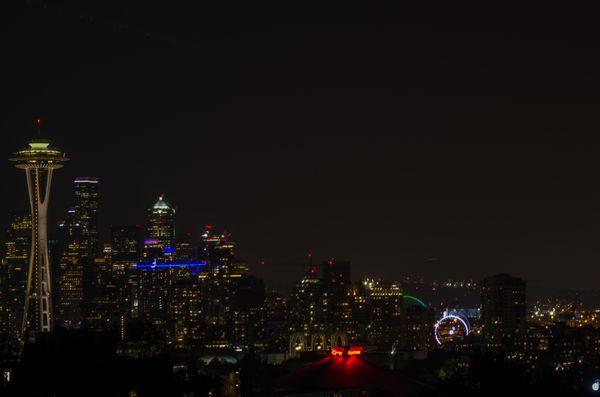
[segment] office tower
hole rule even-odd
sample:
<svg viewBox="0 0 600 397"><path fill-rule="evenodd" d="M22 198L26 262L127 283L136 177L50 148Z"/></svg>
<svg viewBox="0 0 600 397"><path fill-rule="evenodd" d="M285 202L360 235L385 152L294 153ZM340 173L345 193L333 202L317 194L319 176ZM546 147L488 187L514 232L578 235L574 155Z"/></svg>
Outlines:
<svg viewBox="0 0 600 397"><path fill-rule="evenodd" d="M222 348L227 347L242 348L250 343L250 335L257 335L262 332L262 319L258 318L259 307L264 300L264 287L262 280L256 279L248 274L249 270L247 263L236 257L236 244L227 232L220 234L216 233L211 226L207 226L202 236L202 243L199 256L207 262L207 270L199 275L199 279L201 287L201 305L202 311L201 320L204 325L202 338L206 347Z"/></svg>
<svg viewBox="0 0 600 397"><path fill-rule="evenodd" d="M166 348L188 348L193 346L199 337L200 324L199 320L200 316L198 274L204 270L205 262L201 261L192 261L184 262L170 261L159 262L155 260L148 262L140 262L137 266L140 287L138 311L140 319L157 331L165 334Z"/></svg>
<svg viewBox="0 0 600 397"><path fill-rule="evenodd" d="M124 276L127 270L134 268L141 255L140 249L141 239L141 229L139 225L133 225L129 226L110 226L111 252L111 257L113 269L116 274Z"/></svg>
<svg viewBox="0 0 600 397"><path fill-rule="evenodd" d="M267 349L269 353L279 354L288 350L288 342L290 330L294 325L289 315L287 301L281 294L275 291L269 291L265 296L263 307L265 325L264 326L264 336Z"/></svg>
<svg viewBox="0 0 600 397"><path fill-rule="evenodd" d="M265 339L265 315L263 308L265 301L265 287L263 279L243 273L238 277L233 277L230 290L231 314L230 324L231 328L230 332L231 334L230 339L234 347L238 349L246 349L251 348L256 351L264 351L267 346Z"/></svg>
<svg viewBox="0 0 600 397"><path fill-rule="evenodd" d="M526 319L526 284L524 280L516 277L512 277L506 274L499 274L484 279L481 284L481 308L482 330L485 339L490 346L499 347L503 346L510 347L518 337L520 329L524 326Z"/></svg>
<svg viewBox="0 0 600 397"><path fill-rule="evenodd" d="M88 246L85 242L83 229L81 223L77 220L76 209L70 208L67 212L66 218L58 224L59 236L59 245L62 251L57 271L56 318L56 325L67 328L78 328L81 324L81 306L84 299L84 268L87 262Z"/></svg>
<svg viewBox="0 0 600 397"><path fill-rule="evenodd" d="M125 317L137 317L137 310L139 299L137 263L141 256L141 227L138 225L131 225L127 226L111 226L110 230L111 248L111 259L112 269L118 289L120 310Z"/></svg>
<svg viewBox="0 0 600 397"><path fill-rule="evenodd" d="M38 137L33 139L28 143L29 147L16 152L10 160L16 163L17 168L25 170L29 194L32 223L32 238L30 259L27 275L27 282L24 303L24 312L22 320L23 336L28 332L48 332L52 330L53 320L51 274L47 238L47 225L48 207L52 177L54 170L61 168L68 159L64 153L50 145L50 141L39 137L39 127L40 123L38 120Z"/></svg>
<svg viewBox="0 0 600 397"><path fill-rule="evenodd" d="M217 345L224 343L225 335L226 312L230 311L230 306L225 302L228 298L226 283L229 275L229 270L235 258L235 243L230 241L230 237L227 233L219 234L215 232L212 226L207 225L202 237L202 245L199 254L200 258L206 261L207 265L206 272L199 275L201 286L201 296L202 318L203 323L206 324L203 339Z"/></svg>
<svg viewBox="0 0 600 397"><path fill-rule="evenodd" d="M174 253L175 233L175 209L165 198L162 194L154 205L148 209L147 216L146 238L144 242L144 258L148 259L169 257Z"/></svg>
<svg viewBox="0 0 600 397"><path fill-rule="evenodd" d="M99 290L97 283L100 268L96 267L96 260L99 256L98 225L99 189L99 179L94 177L78 177L74 179L73 190L74 205L68 211L65 220L59 223L60 239L64 242L57 244L63 248L59 263L57 305L57 324L63 327L72 328L77 328L81 326L82 316L87 316L81 309L91 309L91 305L83 305L84 301L92 301Z"/></svg>
<svg viewBox="0 0 600 397"><path fill-rule="evenodd" d="M94 259L91 268L91 288L93 292L89 294L83 302L82 307L82 325L89 331L100 332L112 329L120 329L124 320L123 315L121 290L111 266L110 257L101 257Z"/></svg>
<svg viewBox="0 0 600 397"><path fill-rule="evenodd" d="M99 184L99 178L93 177L77 177L74 181L74 206L76 222L80 224L82 236L82 242L87 252L86 257L93 259L97 257L99 248L98 231Z"/></svg>
<svg viewBox="0 0 600 397"><path fill-rule="evenodd" d="M362 281L362 285L365 291L368 324L367 329L367 338L370 344L383 348L388 349L398 344L401 332L403 295L399 283L387 283L370 279L366 279Z"/></svg>
<svg viewBox="0 0 600 397"><path fill-rule="evenodd" d="M4 257L0 266L0 316L0 331L14 340L20 338L25 293L31 241L31 214L26 211L11 211L9 218L9 224L4 236Z"/></svg>
<svg viewBox="0 0 600 397"><path fill-rule="evenodd" d="M352 283L351 276L351 263L348 261L342 261L331 259L323 262L321 268L322 280L327 286L329 298L328 303L330 315L330 320L335 325L333 331L342 331L346 333L350 341L353 341L361 335L362 331L357 321L358 317L356 301L358 291Z"/></svg>
<svg viewBox="0 0 600 397"><path fill-rule="evenodd" d="M102 310L96 306L104 306L105 295L104 279L108 270L107 261L97 261L101 256L99 250L98 227L99 189L99 178L93 177L75 177L74 182L74 220L79 227L81 235L78 242L80 250L78 259L83 269L83 300L81 308L81 315L86 321L86 326L99 321L97 313Z"/></svg>

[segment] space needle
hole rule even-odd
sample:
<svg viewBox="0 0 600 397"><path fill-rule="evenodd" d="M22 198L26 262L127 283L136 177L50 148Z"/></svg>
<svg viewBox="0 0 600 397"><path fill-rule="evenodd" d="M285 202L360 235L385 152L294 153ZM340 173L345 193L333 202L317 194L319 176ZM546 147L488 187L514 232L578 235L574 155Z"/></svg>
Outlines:
<svg viewBox="0 0 600 397"><path fill-rule="evenodd" d="M69 160L59 149L50 145L50 141L41 137L40 132L41 120L37 118L38 135L28 143L28 147L16 152L9 160L15 163L16 168L25 170L30 202L32 226L32 235L30 257L27 278L23 319L21 328L23 337L40 332L51 332L53 323L52 310L52 294L50 266L47 237L47 215L52 176L54 170L62 167L65 162Z"/></svg>

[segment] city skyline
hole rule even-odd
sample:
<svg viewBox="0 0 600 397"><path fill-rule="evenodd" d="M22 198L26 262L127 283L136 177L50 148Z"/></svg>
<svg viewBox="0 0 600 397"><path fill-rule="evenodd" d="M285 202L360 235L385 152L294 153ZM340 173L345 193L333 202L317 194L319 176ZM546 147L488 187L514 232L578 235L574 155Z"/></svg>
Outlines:
<svg viewBox="0 0 600 397"><path fill-rule="evenodd" d="M264 278L275 288L287 290L295 278L302 274L302 267L306 261L306 254L310 253L317 258L324 260L335 257L342 259L352 260L359 276L375 276L385 279L396 279L408 274L434 280L449 278L460 279L478 279L487 274L505 272L518 274L528 279L529 269L512 270L514 265L508 267L491 256L481 258L482 262L487 259L496 264L494 268L483 266L475 271L460 270L448 271L439 268L456 259L445 260L441 257L432 255L421 258L399 252L393 270L374 268L371 261L355 261L354 257L365 257L367 250L353 248L348 255L339 255L339 251L322 251L317 248L322 245L326 248L332 243L326 238L299 252L299 246L291 244L298 255L268 255L272 251L267 247L264 251L265 255L256 255L257 250L242 241L242 252L248 251L249 255L243 255L255 265L255 271ZM139 206L133 206L134 210L119 220L105 208L99 214L99 230L100 240L105 242L109 240L109 230L112 224L143 224L147 208L145 203ZM530 279L533 285L542 288L570 290L595 290L594 285L578 283L572 284L547 284L542 279L534 277ZM189 234L193 240L199 241L203 226L208 223L199 218L196 229L181 227L181 218L185 218L187 226L191 224L189 217L180 217L177 221L177 228L183 234ZM65 201L53 205L65 211L61 214L57 208L50 212L50 229L53 230L73 203L68 197ZM217 220L214 226L235 232L236 227L227 225ZM71 184L79 179L102 179L92 176L73 176ZM151 193L151 201L167 193L161 190L160 193ZM64 197L69 195L67 187L67 193L63 190L54 193ZM109 185L103 196L112 194ZM390 249L386 254L391 255L395 250L391 244ZM191 213L197 213L198 208L191 208ZM508 258L507 263L513 262L516 258ZM103 180L103 185L108 185L111 181ZM59 181L58 185L65 185L65 181ZM108 224L107 218L115 221ZM413 241L409 236L406 243ZM102 201L98 205L105 207ZM72 174L81 175L71 170ZM175 208L182 208L176 204ZM12 210L19 210L18 206Z"/></svg>
<svg viewBox="0 0 600 397"><path fill-rule="evenodd" d="M586 4L396 3L218 2L79 2L72 0L30 0L0 5L0 80L5 104L1 120L5 165L1 168L0 235L0 396L24 396L401 397L543 395L600 396L600 183L600 124L598 120L600 9Z"/></svg>
<svg viewBox="0 0 600 397"><path fill-rule="evenodd" d="M148 203L163 192L188 216L179 219L178 230L198 234L198 225L213 224L229 229L241 242L240 250L252 263L266 258L271 265L302 261L306 252L352 260L358 275L375 268L391 279L406 271L432 277L479 277L501 271L518 274L536 285L592 289L600 275L597 226L600 222L600 192L596 183L598 142L593 108L598 79L594 70L593 25L573 22L596 15L573 8L524 8L518 16L505 12L487 16L486 24L442 7L426 14L417 6L388 13L370 8L365 14L350 8L338 16L335 30L327 25L334 10L323 10L323 16L297 14L285 5L231 14L217 5L189 13L205 23L177 24L178 19L189 21L181 11L166 10L164 20L150 10L144 22L127 13L116 16L113 8L67 4L21 7L3 28L18 41L6 43L7 56L19 60L18 66L5 65L6 92L13 100L4 124L7 151L18 146L33 133L30 122L39 114L45 121L44 131L76 156L57 182L51 217L56 222L67 209L70 182L77 176L95 175L104 182L102 233L106 237L109 224L142 222ZM13 192L0 196L2 208L20 209L24 188L12 169L2 169L0 175ZM273 284L289 284L289 266L272 270ZM47 72L36 72L39 58L48 61ZM211 187L198 181L211 175ZM0 217L7 224L7 212Z"/></svg>

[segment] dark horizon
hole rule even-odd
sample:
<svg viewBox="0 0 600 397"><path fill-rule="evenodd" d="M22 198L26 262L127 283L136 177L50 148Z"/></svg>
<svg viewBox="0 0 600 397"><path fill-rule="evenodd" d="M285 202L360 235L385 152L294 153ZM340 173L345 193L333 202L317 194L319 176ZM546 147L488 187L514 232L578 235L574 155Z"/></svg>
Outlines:
<svg viewBox="0 0 600 397"><path fill-rule="evenodd" d="M416 7L389 9L303 9L291 5L201 6L186 9L77 4L69 1L38 1L2 12L2 41L6 62L1 65L4 96L9 102L0 126L5 133L5 159L35 133L34 118L43 117L43 132L72 159L54 178L50 210L50 229L61 218L72 201L72 182L75 176L95 176L101 179L101 230L104 235L109 224L145 224L145 212L162 192L178 208L177 231L198 234L205 223L231 232L241 254L271 286L291 285L304 271L302 265L309 250L319 259L351 259L354 279L364 275L393 279L409 273L440 279L451 277L479 279L503 271L526 279L530 285L586 289L596 288L594 280L599 277L600 203L597 120L598 65L596 10L524 6L518 12L481 7L462 9L454 5L427 10ZM0 174L4 181L0 219L5 227L9 209L28 209L24 176L7 161ZM269 262L265 269L256 265L261 258Z"/></svg>

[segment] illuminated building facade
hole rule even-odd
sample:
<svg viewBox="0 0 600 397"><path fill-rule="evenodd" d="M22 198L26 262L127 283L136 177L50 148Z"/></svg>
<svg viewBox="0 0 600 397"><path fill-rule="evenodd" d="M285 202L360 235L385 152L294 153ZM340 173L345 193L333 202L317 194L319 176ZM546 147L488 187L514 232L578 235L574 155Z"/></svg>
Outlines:
<svg viewBox="0 0 600 397"><path fill-rule="evenodd" d="M166 343L168 348L175 349L189 349L197 346L201 340L200 307L199 303L200 299L200 285L189 275L179 279L170 286L168 300L166 304L166 309L169 320L166 329Z"/></svg>
<svg viewBox="0 0 600 397"><path fill-rule="evenodd" d="M83 297L82 316L86 327L99 329L101 327L88 325L98 323L98 312L102 312L105 305L106 293L107 264L105 258L99 253L98 224L99 192L99 178L93 177L77 177L74 181L74 216L76 224L80 226L79 249L79 261L83 270Z"/></svg>
<svg viewBox="0 0 600 397"><path fill-rule="evenodd" d="M175 245L174 256L176 260L192 260L196 258L196 251L192 242L191 235L188 233L183 236L179 237Z"/></svg>
<svg viewBox="0 0 600 397"><path fill-rule="evenodd" d="M90 280L87 287L88 291L82 305L82 326L89 331L98 332L114 329L118 327L121 319L121 298L109 257L100 257L94 259L88 269Z"/></svg>
<svg viewBox="0 0 600 397"><path fill-rule="evenodd" d="M330 291L325 283L319 278L317 267L310 265L307 272L300 282L295 285L290 295L290 311L289 315L298 331L306 334L320 332L329 332L330 317L329 302Z"/></svg>
<svg viewBox="0 0 600 397"><path fill-rule="evenodd" d="M332 259L321 264L320 269L309 262L308 270L304 278L293 288L289 301L289 315L295 331L304 334L309 340L311 347L313 335L333 335L337 333L343 333L352 342L364 335L364 324L360 324L360 320L364 318L365 303L364 296L361 289L355 287L350 280L350 262L337 262ZM329 346L328 338L324 338L325 342L316 344L316 346L322 345Z"/></svg>
<svg viewBox="0 0 600 397"><path fill-rule="evenodd" d="M75 220L81 226L82 242L84 250L87 251L85 257L93 259L97 257L99 245L98 232L98 218L99 196L99 178L93 177L77 177L74 181L74 200Z"/></svg>
<svg viewBox="0 0 600 397"><path fill-rule="evenodd" d="M230 347L238 349L252 346L261 349L263 344L264 316L261 309L263 305L265 296L264 285L261 280L249 275L249 268L246 262L236 257L236 244L227 232L220 234L214 232L212 226L206 226L202 239L199 256L207 261L207 271L199 275L199 280L201 288L201 308L202 312L201 321L203 325L203 345L222 348Z"/></svg>
<svg viewBox="0 0 600 397"><path fill-rule="evenodd" d="M111 226L110 230L111 252L111 268L117 288L119 296L119 309L123 316L128 317L137 317L137 309L139 301L138 274L136 265L141 256L141 228L137 225L128 225L124 226Z"/></svg>
<svg viewBox="0 0 600 397"><path fill-rule="evenodd" d="M57 272L57 282L56 325L67 328L79 328L81 325L81 312L84 295L84 267L87 260L88 247L84 242L83 232L81 224L77 221L75 208L72 208L67 211L67 217L57 225L59 227L62 252Z"/></svg>
<svg viewBox="0 0 600 397"><path fill-rule="evenodd" d="M368 323L366 337L371 344L386 348L390 348L398 343L399 335L400 337L403 302L403 295L399 284L395 283L387 283L371 279L366 279L362 282L365 292L368 317Z"/></svg>
<svg viewBox="0 0 600 397"><path fill-rule="evenodd" d="M22 320L22 328L24 336L27 332L48 332L52 330L53 324L53 313L52 296L51 273L48 246L47 219L49 198L52 178L54 170L61 168L68 159L64 153L50 145L50 141L38 137L30 141L27 148L16 152L9 160L15 162L16 167L25 171L28 187L31 212L32 228L32 237L31 248L24 302L24 312Z"/></svg>
<svg viewBox="0 0 600 397"><path fill-rule="evenodd" d="M144 250L143 254L145 259L157 258L161 258L165 256L170 256L174 252L175 236L175 209L166 199L162 194L150 209L149 207L147 214L146 240L144 242Z"/></svg>
<svg viewBox="0 0 600 397"><path fill-rule="evenodd" d="M518 336L519 332L525 324L526 318L526 284L524 280L516 277L512 277L506 274L499 274L484 279L481 284L481 311L482 331L488 345L493 346L502 346L506 347L514 343Z"/></svg>
<svg viewBox="0 0 600 397"><path fill-rule="evenodd" d="M142 268L138 266L137 271L139 290L138 303L134 301L139 315L164 329L169 289L179 278L185 275L185 271L178 267ZM145 239L143 243L142 259L147 262L157 261L164 262L173 260L175 237L175 209L166 199L164 195L160 195L157 201L147 210L147 222Z"/></svg>
<svg viewBox="0 0 600 397"><path fill-rule="evenodd" d="M4 257L0 266L0 333L9 336L11 340L17 340L20 336L27 276L27 272L31 247L31 213L24 211L11 211L9 218L9 225L5 232L4 239Z"/></svg>
<svg viewBox="0 0 600 397"><path fill-rule="evenodd" d="M96 294L99 290L99 273L102 269L98 268L95 261L99 256L98 223L99 191L99 179L94 177L76 177L73 184L74 192L73 198L74 204L68 211L66 217L58 226L62 243L59 244L61 252L57 275L58 285L56 323L64 328L79 328L82 324L82 318L92 316L84 310L92 310L92 301L96 299Z"/></svg>
<svg viewBox="0 0 600 397"><path fill-rule="evenodd" d="M152 324L154 328L165 334L165 347L171 349L179 349L190 348L199 344L201 325L199 320L200 314L200 288L197 277L206 269L206 261L159 261L155 259L148 262L139 262L136 266L140 283L139 314L142 319Z"/></svg>
<svg viewBox="0 0 600 397"><path fill-rule="evenodd" d="M288 347L288 341L290 332L293 328L293 324L288 313L288 307L287 300L279 293L275 291L270 291L265 294L265 299L262 308L264 315L264 334L265 342L268 347L266 351L273 353L278 353L287 351Z"/></svg>

